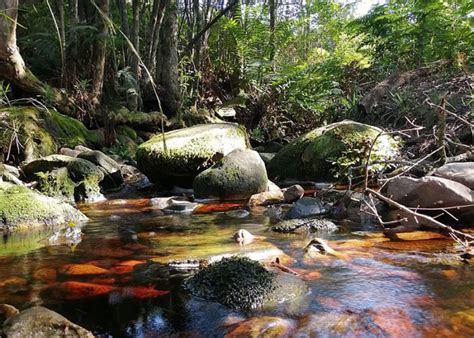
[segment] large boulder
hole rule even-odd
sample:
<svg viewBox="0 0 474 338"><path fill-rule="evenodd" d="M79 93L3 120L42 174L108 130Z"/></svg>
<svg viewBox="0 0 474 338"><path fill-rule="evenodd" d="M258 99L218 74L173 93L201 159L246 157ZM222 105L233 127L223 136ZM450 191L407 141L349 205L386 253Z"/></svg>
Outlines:
<svg viewBox="0 0 474 338"><path fill-rule="evenodd" d="M422 178L398 177L388 182L383 190L383 194L397 202L409 207L436 208L448 207L474 204L474 193L471 189L460 183L439 177L426 176Z"/></svg>
<svg viewBox="0 0 474 338"><path fill-rule="evenodd" d="M71 181L72 180L75 201L94 201L104 199L100 191L100 184L104 179L104 173L100 168L93 163L85 159L56 154L44 157L30 162L23 166L22 170L25 176L28 181L39 180L40 183L39 190L49 196L56 197L61 193L70 191ZM57 170L63 168L67 168L67 175L61 171ZM63 194L65 199L69 199L69 194ZM45 182L48 184L40 184Z"/></svg>
<svg viewBox="0 0 474 338"><path fill-rule="evenodd" d="M277 273L269 271L260 263L247 258L234 256L229 258L223 258L222 260L212 264L200 271L191 278L185 282L185 287L194 295L212 301L220 303L234 309L239 309L246 310L263 308L270 309L284 302L288 302L296 304L300 300L308 293L308 287L302 280L294 275L286 273Z"/></svg>
<svg viewBox="0 0 474 338"><path fill-rule="evenodd" d="M422 178L398 177L388 182L382 191L384 195L406 206L416 208L442 208L449 207L470 205L474 204L474 191L463 184L440 177L428 176ZM449 209L450 213L463 218L468 219L474 216L473 208L462 208L460 209Z"/></svg>
<svg viewBox="0 0 474 338"><path fill-rule="evenodd" d="M89 331L73 323L64 317L57 313L41 306L36 306L23 311L16 315L6 320L0 332L2 337L19 337L80 337L91 338L95 336Z"/></svg>
<svg viewBox="0 0 474 338"><path fill-rule="evenodd" d="M382 129L348 120L346 120L315 129L298 138L280 150L268 165L268 172L271 179L277 178L281 180L287 178L317 181L331 181L336 177L348 174L348 168L361 166L365 160L371 145ZM399 154L397 143L390 135L380 135L372 149L371 160L391 160ZM385 167L381 164L370 166L372 171L378 171ZM353 171L353 175L358 174Z"/></svg>
<svg viewBox="0 0 474 338"><path fill-rule="evenodd" d="M265 165L257 152L247 149L235 149L221 160L220 162L196 176L193 183L194 194L196 198L202 199L215 198L223 200L232 200L247 199L255 194L266 191L268 184L268 180Z"/></svg>
<svg viewBox="0 0 474 338"><path fill-rule="evenodd" d="M137 154L138 168L152 181L166 183L191 183L193 178L198 174L211 166L234 149L243 149L248 148L249 143L247 134L244 128L235 124L225 123L217 123L196 126L168 132L164 134L164 143L162 134L158 134L138 147Z"/></svg>
<svg viewBox="0 0 474 338"><path fill-rule="evenodd" d="M0 229L7 230L18 230L24 228L43 226L67 224L77 224L88 220L82 213L69 204L65 203L53 198L42 195L22 186L16 186L6 183L0 183Z"/></svg>
<svg viewBox="0 0 474 338"><path fill-rule="evenodd" d="M470 188L470 189L474 189L474 162L464 162L460 163L450 163L443 166L437 169L432 175L455 181L464 185Z"/></svg>

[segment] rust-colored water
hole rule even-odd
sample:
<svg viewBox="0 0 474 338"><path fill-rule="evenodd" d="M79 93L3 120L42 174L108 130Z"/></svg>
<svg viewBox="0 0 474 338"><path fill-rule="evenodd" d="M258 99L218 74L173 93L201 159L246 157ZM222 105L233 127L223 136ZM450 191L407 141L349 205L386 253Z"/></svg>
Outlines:
<svg viewBox="0 0 474 338"><path fill-rule="evenodd" d="M8 303L20 308L43 304L99 335L126 336L166 336L176 334L186 336L260 335L378 337L382 336L397 337L474 337L474 268L455 259L446 253L452 249L453 242L437 237L423 240L392 242L380 235L363 236L353 235L349 230L330 235L321 234L340 255L336 257L321 256L305 257L302 252L311 235L288 235L272 233L268 230L272 214L261 207L248 215L234 211L238 205L228 205L232 212L206 212L227 209L224 207L201 208L198 215L165 215L145 199L117 200L81 206L91 221L83 228L84 238L76 247L62 246L44 246L49 231L5 238L0 248L0 303ZM300 274L312 291L298 309L280 308L270 313L243 314L187 295L181 288L181 282L188 275L167 269L166 263L172 260L212 257L229 253L253 253L267 263L278 255L282 262ZM230 238L240 227L267 239L241 247ZM431 237L424 234L420 238Z"/></svg>

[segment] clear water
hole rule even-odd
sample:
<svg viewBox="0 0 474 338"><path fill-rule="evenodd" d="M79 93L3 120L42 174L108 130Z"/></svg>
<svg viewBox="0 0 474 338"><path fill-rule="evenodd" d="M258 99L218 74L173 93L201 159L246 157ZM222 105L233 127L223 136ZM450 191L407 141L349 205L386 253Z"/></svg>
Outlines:
<svg viewBox="0 0 474 338"><path fill-rule="evenodd" d="M33 305L45 305L100 336L222 336L240 326L229 323L250 318L261 318L252 324L253 333L274 327L271 316L283 319L286 327L278 333L299 336L402 337L442 336L474 337L474 267L460 263L447 254L454 244L450 241L435 239L419 242L385 242L379 237L363 237L352 234L354 228L329 235L317 234L327 239L333 248L342 253L341 257L304 257L303 248L310 238L309 234L293 235L277 234L268 230L273 221L271 209L252 210L248 216L222 212L187 215L165 215L152 207L148 199L110 200L80 207L91 219L83 229L83 241L75 247L63 246L43 246L51 231L5 237L0 247L0 303L7 303L23 309ZM279 256L283 263L297 271L306 279L311 291L300 307L291 309L281 307L271 312L244 314L188 295L180 286L188 274L170 270L165 264L171 260L206 257L238 252L257 253L267 262ZM232 234L241 227L267 239L242 247L232 240ZM68 264L91 264L104 269L91 275L70 275L64 267ZM94 289L81 291L70 281L94 284ZM250 333L244 326L241 332Z"/></svg>

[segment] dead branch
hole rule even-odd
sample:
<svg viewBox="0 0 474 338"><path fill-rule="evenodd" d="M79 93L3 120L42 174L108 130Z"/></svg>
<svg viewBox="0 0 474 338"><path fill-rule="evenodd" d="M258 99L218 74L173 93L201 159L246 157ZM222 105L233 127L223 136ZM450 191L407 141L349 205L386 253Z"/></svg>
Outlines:
<svg viewBox="0 0 474 338"><path fill-rule="evenodd" d="M434 228L440 229L450 234L453 234L461 239L469 241L474 241L474 236L455 229L438 221L434 218L430 216L416 212L405 206L377 192L371 189L367 188L366 192L374 196L390 205L399 209L407 213L412 216L416 219L422 219L428 222L428 225Z"/></svg>

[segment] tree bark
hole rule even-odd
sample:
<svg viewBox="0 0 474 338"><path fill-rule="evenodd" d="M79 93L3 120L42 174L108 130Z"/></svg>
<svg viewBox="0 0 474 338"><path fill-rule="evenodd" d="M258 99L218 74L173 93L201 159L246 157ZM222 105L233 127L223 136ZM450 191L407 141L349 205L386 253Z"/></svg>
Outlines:
<svg viewBox="0 0 474 338"><path fill-rule="evenodd" d="M103 90L105 69L106 51L106 39L108 32L107 24L102 14L97 11L97 19L96 24L98 31L97 36L94 43L94 47L92 59L92 89L91 93L92 104L97 107L100 103ZM95 2L104 15L109 15L109 0L100 0Z"/></svg>
<svg viewBox="0 0 474 338"><path fill-rule="evenodd" d="M130 33L128 21L128 14L126 0L116 0L117 5L120 15L121 25L121 29L124 34L128 37L130 37ZM124 64L127 64L128 60L128 48L124 47L126 48L123 48L123 56Z"/></svg>
<svg viewBox="0 0 474 338"><path fill-rule="evenodd" d="M275 54L275 32L276 12L276 7L275 0L269 0L269 17L270 21L269 26L270 31L269 46L270 51L269 54L269 58L270 62L273 61Z"/></svg>
<svg viewBox="0 0 474 338"><path fill-rule="evenodd" d="M140 9L138 0L132 0L132 16L131 39L130 39L135 49L139 53L140 51L139 41L140 23L139 17L140 15ZM140 76L139 61L139 57L132 53L131 59L132 57L131 64L131 70L134 75L136 80L139 81Z"/></svg>
<svg viewBox="0 0 474 338"><path fill-rule="evenodd" d="M176 115L180 107L180 96L178 76L177 34L177 4L176 0L170 0L167 6L162 26L160 32L160 41L157 59L156 78L156 83L158 86L161 102L164 112L171 116Z"/></svg>
<svg viewBox="0 0 474 338"><path fill-rule="evenodd" d="M148 44L149 48L148 49L146 65L150 73L153 77L155 75L157 54L160 36L160 32L167 3L167 0L155 0L153 4L151 24L150 35L149 33Z"/></svg>
<svg viewBox="0 0 474 338"><path fill-rule="evenodd" d="M56 90L36 78L26 66L17 46L16 31L18 12L18 0L0 0L0 77L10 82L14 89L18 89L29 95L37 95L45 97L50 101L58 106L59 109L65 112L69 111L67 104L67 100Z"/></svg>

